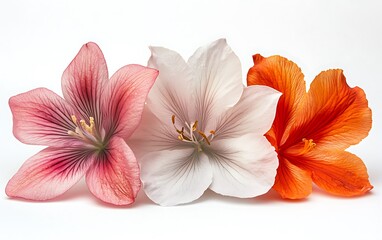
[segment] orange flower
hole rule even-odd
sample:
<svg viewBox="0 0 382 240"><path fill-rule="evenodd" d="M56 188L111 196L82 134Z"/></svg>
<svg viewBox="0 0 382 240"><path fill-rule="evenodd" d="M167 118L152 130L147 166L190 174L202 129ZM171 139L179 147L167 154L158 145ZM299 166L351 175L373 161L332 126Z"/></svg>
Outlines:
<svg viewBox="0 0 382 240"><path fill-rule="evenodd" d="M350 146L358 143L367 136L372 124L372 116L364 91L358 87L351 88L347 85L345 77L340 69L322 71L311 83L310 90L306 92L304 77L299 67L294 63L280 56L273 56L265 58L258 54L253 56L254 65L248 72L247 81L248 85L264 85L269 86L283 93L279 101L275 119L272 127L266 135L278 153L279 163L277 174L273 188L284 198L299 199L307 197L312 192L312 181L322 189L332 194L343 196L355 196L364 194L373 188L368 179L367 169L361 159L344 150Z"/></svg>

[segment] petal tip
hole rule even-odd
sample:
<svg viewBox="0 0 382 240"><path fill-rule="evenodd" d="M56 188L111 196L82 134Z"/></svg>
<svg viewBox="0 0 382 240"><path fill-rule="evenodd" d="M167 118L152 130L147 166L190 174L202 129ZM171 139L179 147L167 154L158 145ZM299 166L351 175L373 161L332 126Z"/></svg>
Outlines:
<svg viewBox="0 0 382 240"><path fill-rule="evenodd" d="M101 48L94 42L90 42L92 41L89 42L84 44L83 47L90 49L97 49L97 50Z"/></svg>
<svg viewBox="0 0 382 240"><path fill-rule="evenodd" d="M12 110L13 104L14 106L15 98L16 96L13 96L9 98L8 103L9 106Z"/></svg>
<svg viewBox="0 0 382 240"><path fill-rule="evenodd" d="M14 177L12 177L8 182L6 186L5 191L6 195L10 198L22 198L32 200L34 199L30 198L23 196L22 192L18 186L18 183L14 181Z"/></svg>
<svg viewBox="0 0 382 240"><path fill-rule="evenodd" d="M148 67L147 66L147 70L151 72L153 75L155 79L159 74L159 70L154 68Z"/></svg>
<svg viewBox="0 0 382 240"><path fill-rule="evenodd" d="M11 187L9 181L7 185L6 184L5 192L7 196L11 198L16 196L14 189Z"/></svg>
<svg viewBox="0 0 382 240"><path fill-rule="evenodd" d="M158 46L149 46L149 49L151 53L151 55L148 61L148 67L151 67L156 66L156 62L157 62L159 57L163 51L168 50L168 49Z"/></svg>
<svg viewBox="0 0 382 240"><path fill-rule="evenodd" d="M226 38L220 38L215 41L216 43L227 44L227 42Z"/></svg>
<svg viewBox="0 0 382 240"><path fill-rule="evenodd" d="M151 51L151 56L153 56L157 54L159 50L163 49L163 47L155 46L149 46L149 50Z"/></svg>
<svg viewBox="0 0 382 240"><path fill-rule="evenodd" d="M82 57L86 56L85 57L85 59L91 58L93 56L97 56L98 59L102 59L104 62L104 56L101 49L100 48L97 43L92 42L88 42L84 44L83 45L69 66L74 62L77 61L83 61Z"/></svg>
<svg viewBox="0 0 382 240"><path fill-rule="evenodd" d="M264 57L260 54L256 54L252 56L254 64L257 64L264 60Z"/></svg>
<svg viewBox="0 0 382 240"><path fill-rule="evenodd" d="M366 186L362 189L364 193L371 191L374 187L373 185L369 184L370 185Z"/></svg>

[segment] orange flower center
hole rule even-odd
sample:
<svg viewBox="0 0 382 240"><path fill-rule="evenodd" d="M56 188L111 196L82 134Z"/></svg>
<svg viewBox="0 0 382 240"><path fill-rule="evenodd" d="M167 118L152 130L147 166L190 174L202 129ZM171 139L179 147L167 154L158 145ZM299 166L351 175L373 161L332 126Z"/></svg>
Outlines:
<svg viewBox="0 0 382 240"><path fill-rule="evenodd" d="M303 138L302 141L304 144L304 146L301 152L300 153L301 155L307 153L313 149L316 145L316 143L314 143L313 139L309 139L309 140L305 138Z"/></svg>

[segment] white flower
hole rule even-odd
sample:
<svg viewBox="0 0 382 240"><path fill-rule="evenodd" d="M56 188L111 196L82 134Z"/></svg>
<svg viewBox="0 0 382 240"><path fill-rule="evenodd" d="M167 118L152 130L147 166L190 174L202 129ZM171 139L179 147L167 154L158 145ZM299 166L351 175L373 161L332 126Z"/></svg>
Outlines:
<svg viewBox="0 0 382 240"><path fill-rule="evenodd" d="M152 54L148 65L159 70L159 76L148 97L140 126L129 143L141 164L141 177L145 191L149 198L161 205L173 205L190 202L198 198L209 188L219 194L244 198L257 196L266 193L273 185L278 165L278 160L274 149L264 136L271 126L275 116L277 102L281 94L274 89L264 86L244 87L242 83L241 63L223 38L203 47L199 48L186 63L178 53L161 47L151 47Z"/></svg>

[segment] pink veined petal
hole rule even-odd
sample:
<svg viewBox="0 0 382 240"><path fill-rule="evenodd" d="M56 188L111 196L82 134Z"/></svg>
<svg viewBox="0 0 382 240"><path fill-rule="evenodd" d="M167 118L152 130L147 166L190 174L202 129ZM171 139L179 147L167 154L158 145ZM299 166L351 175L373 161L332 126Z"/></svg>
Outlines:
<svg viewBox="0 0 382 240"><path fill-rule="evenodd" d="M141 175L142 181L144 185L144 189L148 197L155 202L163 206L168 206L191 202L197 199L201 196L211 183L212 179L212 174L211 167L206 154L197 152L194 148L189 146L189 147L180 148L175 150L165 150L157 152L152 152L144 156L141 162L141 166L142 170Z"/></svg>
<svg viewBox="0 0 382 240"><path fill-rule="evenodd" d="M209 158L212 166L213 176L213 181L210 188L217 193L224 195L244 198L253 197L266 193L273 185L275 178L278 165L278 160L277 155L272 146L264 136L260 136L253 134L247 134L240 137L227 138L211 142Z"/></svg>
<svg viewBox="0 0 382 240"><path fill-rule="evenodd" d="M191 109L193 110L192 100L193 83L194 81L192 73L188 65L180 55L174 51L160 47L150 47L152 54L147 65L159 70L159 75L153 87L148 96L147 104L146 106L163 122L168 121L170 124L172 115L175 115L178 120L182 123L190 121L189 117Z"/></svg>
<svg viewBox="0 0 382 240"><path fill-rule="evenodd" d="M102 96L102 112L106 115L104 119L104 125L107 132L114 134L126 139L132 134L139 124L147 95L153 84L158 74L158 71L154 69L145 67L138 65L128 65L118 70L111 78L107 85L103 95Z"/></svg>
<svg viewBox="0 0 382 240"><path fill-rule="evenodd" d="M74 131L76 127L71 119L71 115L74 114L74 110L59 96L50 90L43 88L39 88L14 96L10 98L9 103L13 116L13 132L16 138L22 142L28 144L55 146L65 146L79 144L79 141L67 133L70 130Z"/></svg>
<svg viewBox="0 0 382 240"><path fill-rule="evenodd" d="M113 137L110 141L106 149L97 156L96 157L95 162L86 174L86 182L91 192L102 201L116 205L127 205L133 203L141 186L140 177L140 172L138 164L133 153L121 137Z"/></svg>
<svg viewBox="0 0 382 240"><path fill-rule="evenodd" d="M104 86L108 79L108 72L106 63L103 54L100 49L95 43L90 42L82 46L79 52L63 73L62 78L62 88L64 97L71 105L76 107L81 115L81 118L86 120L90 117L94 117L96 125L97 127L101 121L100 117L100 103L101 91L103 90Z"/></svg>
<svg viewBox="0 0 382 240"><path fill-rule="evenodd" d="M6 187L6 194L11 197L16 197L33 200L47 200L59 196L65 192L81 179L93 161L91 151L85 149L73 148L58 148L48 147L30 158L26 161L15 175L11 178Z"/></svg>
<svg viewBox="0 0 382 240"><path fill-rule="evenodd" d="M238 102L243 92L242 74L241 64L239 59L228 45L225 39L220 39L207 45L199 48L188 61L188 63L193 72L196 82L195 91L196 113L193 117L192 121L198 120L200 129L203 131L216 127L210 124L210 120L220 116L224 112Z"/></svg>

